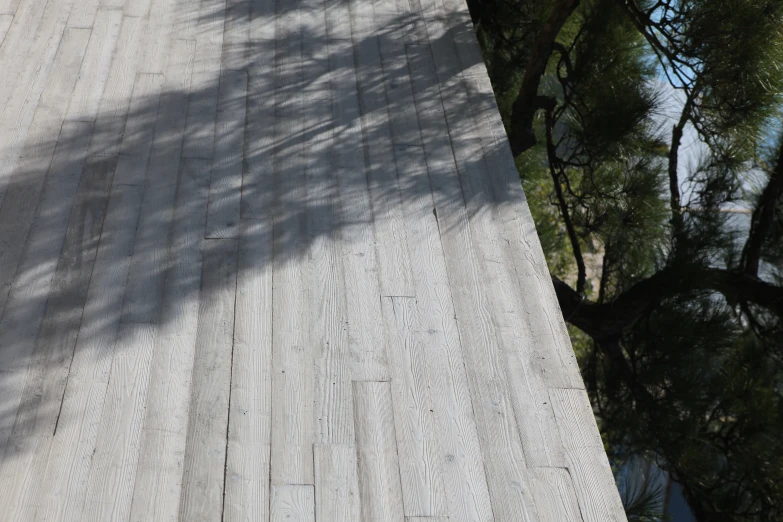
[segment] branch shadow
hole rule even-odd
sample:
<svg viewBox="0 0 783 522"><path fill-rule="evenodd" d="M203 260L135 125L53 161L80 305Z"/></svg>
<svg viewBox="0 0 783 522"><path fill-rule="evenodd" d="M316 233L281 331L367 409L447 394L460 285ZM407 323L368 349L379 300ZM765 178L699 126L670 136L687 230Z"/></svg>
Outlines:
<svg viewBox="0 0 783 522"><path fill-rule="evenodd" d="M488 181L468 191L463 189L465 171L507 177L506 188L519 180L506 169L510 161L504 135L488 139L477 129L480 106L495 107L491 91L476 91L464 80L480 60L469 20L446 17L440 21L448 30L432 42L424 37L421 17L397 14L385 30L362 38L350 33L350 24L340 17L343 1L327 0L326 32L307 23L314 20L292 2L241 2L220 9L221 2L203 1L200 9L183 14L176 24L195 23L197 39L203 28L222 20L229 29L222 47L223 75L194 77L189 91L166 87L158 94L133 98L122 136L116 134L117 121L106 112L94 119L66 121L56 133L30 134L0 204L0 443L8 441L3 463L33 450L38 436L49 437L80 418L70 415L62 403L73 380L108 382L116 350L135 335L134 323L175 324L207 295L225 290L215 278L203 278L199 264L205 248L204 230L214 209L227 208L240 219L218 224L224 229L242 229L243 241L275 247L254 259L254 269L303 262L319 240L347 241L351 228L374 227L379 216L392 214L400 201L439 198L459 202L470 213L486 212L513 199L510 191ZM451 114L465 114L464 121L450 127L436 113L446 103ZM371 215L343 203L366 198L371 191ZM427 125L416 112L433 106L440 125ZM283 31L269 32L277 16L295 21ZM474 154L455 159L452 147L473 147ZM251 35L249 43L231 41L244 31ZM214 134L214 148L195 147ZM166 295L182 299L163 310ZM75 368L90 368L91 374L75 375Z"/></svg>

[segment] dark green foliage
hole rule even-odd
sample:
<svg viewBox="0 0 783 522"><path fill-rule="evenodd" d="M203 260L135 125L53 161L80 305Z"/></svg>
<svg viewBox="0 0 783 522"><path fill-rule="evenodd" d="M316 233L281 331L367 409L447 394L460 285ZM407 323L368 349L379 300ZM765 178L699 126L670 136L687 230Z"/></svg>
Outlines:
<svg viewBox="0 0 783 522"><path fill-rule="evenodd" d="M540 46L551 12L568 4L563 1L494 0L475 4L473 14L501 111L509 130L518 122L518 99L536 99L532 127L537 143L527 142L516 160L582 368L611 457L617 463L642 457L655 462L677 480L698 520L783 520L783 245L783 152L781 116L783 84L783 0L582 0L546 46ZM631 490L625 506L634 520L657 520L651 491ZM536 49L551 49L535 96L522 97L525 75Z"/></svg>

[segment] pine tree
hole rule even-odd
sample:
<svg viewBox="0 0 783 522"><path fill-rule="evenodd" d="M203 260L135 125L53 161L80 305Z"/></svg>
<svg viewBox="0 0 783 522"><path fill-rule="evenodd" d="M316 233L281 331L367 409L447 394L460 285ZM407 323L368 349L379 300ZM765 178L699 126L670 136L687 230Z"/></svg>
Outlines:
<svg viewBox="0 0 783 522"><path fill-rule="evenodd" d="M677 480L698 520L783 520L783 201L783 145L781 119L783 80L783 0L472 0L470 7L516 160L547 256L555 289L582 365L582 371L610 454L616 461L641 456L654 460Z"/></svg>

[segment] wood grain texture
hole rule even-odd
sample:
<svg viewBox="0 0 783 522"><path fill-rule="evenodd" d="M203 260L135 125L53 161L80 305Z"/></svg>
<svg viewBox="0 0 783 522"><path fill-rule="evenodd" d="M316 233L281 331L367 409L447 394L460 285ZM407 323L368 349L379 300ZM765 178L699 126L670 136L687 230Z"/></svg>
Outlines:
<svg viewBox="0 0 783 522"><path fill-rule="evenodd" d="M233 346L237 259L237 240L206 240L202 277L202 291L199 310L199 321L193 369L193 382L185 456L180 515L184 520L201 521L219 520L222 516L228 417Z"/></svg>
<svg viewBox="0 0 783 522"><path fill-rule="evenodd" d="M383 307L386 324L389 331L389 360L392 376L391 385L395 414L395 429L405 512L409 516L438 516L447 514L445 493L441 469L441 448L439 443L426 359L425 340L422 336L416 299L409 297L383 297Z"/></svg>
<svg viewBox="0 0 783 522"><path fill-rule="evenodd" d="M0 141L3 145L0 154L0 204L2 204L7 186L12 181L11 177L18 167L19 161L18 156L23 147L34 116L43 115L36 110L55 61L59 58L60 63L71 60L73 54L80 61L83 56L84 48L81 42L87 35L84 30L65 30L65 23L69 12L73 4L73 0L63 0L58 4L48 4L42 9L43 15L38 28L48 38L31 38L29 32L24 39L30 45L20 50L21 54L14 56L14 67L8 67L7 74L14 78L8 97L2 98L1 106L3 110L0 122ZM69 79L55 77L55 81L64 81L70 83ZM8 47L4 45L0 49L0 54ZM5 74L0 82L6 79Z"/></svg>
<svg viewBox="0 0 783 522"><path fill-rule="evenodd" d="M179 510L193 374L193 369L199 317L202 270L202 253L210 168L210 162L206 160L184 159L181 165L168 254L170 261L165 279L161 318L152 365L145 420L140 447L140 457L134 488L130 520L137 521L176 519Z"/></svg>
<svg viewBox="0 0 783 522"><path fill-rule="evenodd" d="M168 259L169 235L176 196L182 143L187 107L188 89L191 77L195 50L193 41L176 40L173 45L164 80L159 104L149 97L128 117L129 123L138 119L136 125L146 121L150 132L154 127L154 138L151 145L139 133L129 146L129 150L146 151L150 156L143 205L123 308L123 322L155 323L160 320L164 283ZM139 75L143 77L160 77L160 75Z"/></svg>
<svg viewBox="0 0 783 522"><path fill-rule="evenodd" d="M223 518L227 521L268 520L272 396L271 377L272 355L272 221L248 221L242 225L239 244L238 271L233 355Z"/></svg>
<svg viewBox="0 0 783 522"><path fill-rule="evenodd" d="M238 237L242 186L244 142L244 122L246 118L247 72L234 70L230 71L223 70L221 76L216 128L215 145L206 232L205 238L233 238Z"/></svg>
<svg viewBox="0 0 783 522"><path fill-rule="evenodd" d="M333 98L332 109L336 169L340 199L340 214L352 217L341 225L342 246L348 313L348 343L351 355L351 378L358 380L388 380L389 372L386 357L386 344L380 300L381 291L378 276L378 263L375 245L376 237L372 224L373 216L366 174L367 165L364 153L357 85L356 67L351 48L361 37L351 33L350 26L339 25L335 18L354 16L346 9L327 11L327 27L341 27L339 31L327 34L330 53L329 66L332 73L332 91L339 94Z"/></svg>
<svg viewBox="0 0 783 522"><path fill-rule="evenodd" d="M314 129L311 144L304 149L304 163L307 191L306 221L305 225L307 248L305 258L311 265L307 286L311 291L309 311L310 334L308 343L313 349L315 380L314 388L315 442L346 444L354 442L351 357L349 347L347 302L345 292L344 263L341 240L342 214L340 210L340 195L334 157L335 135L332 120L331 100L342 95L334 89L329 60L329 47L320 44L326 37L324 3L316 0L307 0L302 17L303 30L313 37L303 40L304 121Z"/></svg>
<svg viewBox="0 0 783 522"><path fill-rule="evenodd" d="M110 156L118 154L127 116L135 78L137 73L138 53L137 43L143 33L144 27L143 18L123 16L120 31L111 60L108 74L95 117L95 128L90 152L97 155Z"/></svg>
<svg viewBox="0 0 783 522"><path fill-rule="evenodd" d="M67 23L67 27L86 28L91 28L95 25L97 25L96 18L100 5L100 0L83 0L75 3L69 15Z"/></svg>
<svg viewBox="0 0 783 522"><path fill-rule="evenodd" d="M139 454L139 444L143 425L150 373L150 367L155 341L156 326L151 324L123 324L119 330L112 360L108 387L101 417L95 449L92 456L82 521L126 520L129 516Z"/></svg>
<svg viewBox="0 0 783 522"><path fill-rule="evenodd" d="M100 202L98 188L106 190L110 173L119 184L111 193L101 236L107 238L101 242L93 265L67 275L65 280L88 281L89 285L80 326L66 323L67 331L76 343L43 483L43 490L53 492L45 497L36 514L36 520L81 520L85 500L90 459L95 449L119 326L119 317L123 290L127 278L129 257L132 247L141 204L142 184L147 162L135 157L124 157L117 164L117 158L99 158L88 162L84 173L93 176L94 189L83 196L86 205L95 205ZM94 219L94 213L102 208L78 208L78 198L69 228L77 238L82 233L80 219ZM77 268L84 253L82 244L75 244L71 255L65 258ZM77 300L82 282L73 288ZM74 306L72 301L62 306ZM81 271L91 269L86 275Z"/></svg>
<svg viewBox="0 0 783 522"><path fill-rule="evenodd" d="M429 54L420 49L411 49L414 90L429 174L464 356L487 478L495 519L500 520L535 520L535 511L527 483L524 456L509 394L505 357L493 320L493 311L498 312L491 300L503 289L485 279L485 264L475 240L487 240L472 233L471 221L467 212L451 142L442 130L446 122L434 65Z"/></svg>
<svg viewBox="0 0 783 522"><path fill-rule="evenodd" d="M39 104L24 120L31 132L27 135L18 157L5 159L12 164L12 172L6 188L7 197L0 202L0 226L4 227L3 241L5 246L0 252L0 264L3 268L0 278L0 316L2 316L8 296L33 221L37 213L48 210L40 205L41 191L51 171L52 161L63 119L63 106L67 104L74 87L74 81L78 76L89 34L88 30L67 30L64 36L62 44L54 62L47 84L41 95ZM62 141L71 139L66 132ZM68 145L60 146L61 153Z"/></svg>
<svg viewBox="0 0 783 522"><path fill-rule="evenodd" d="M72 98L67 108L66 119L93 122L97 115L102 95L108 79L114 50L118 42L123 21L122 10L112 10L100 9L95 16L88 45Z"/></svg>
<svg viewBox="0 0 783 522"><path fill-rule="evenodd" d="M584 390L570 389L550 389L550 395L568 466L573 482L582 517L585 522L603 520L620 521L625 520L625 514L599 432L597 428L588 397Z"/></svg>
<svg viewBox="0 0 783 522"><path fill-rule="evenodd" d="M352 444L316 444L314 448L314 459L316 520L326 522L348 522L360 519L360 503L356 454L356 446Z"/></svg>
<svg viewBox="0 0 783 522"><path fill-rule="evenodd" d="M13 16L17 10L20 0L3 0L0 4L0 12L5 16L13 17Z"/></svg>
<svg viewBox="0 0 783 522"><path fill-rule="evenodd" d="M30 517L26 506L34 506L45 469L51 438L44 436L56 422L63 390L67 377L81 313L68 312L75 301L52 296L49 300L32 355L32 361L24 382L16 381L4 372L2 378L4 383L19 382L23 387L19 403L25 407L18 411L10 402L14 398L6 394L8 412L14 410L14 417L9 417L0 434L8 442L0 469L0 485L4 494L0 499L11 519L23 520ZM21 271L31 275L34 280L53 274L57 268L57 260L65 239L69 215L76 195L89 141L91 125L83 123L66 123L61 131L62 145L56 149L50 172L44 185L39 205L40 209L32 225L20 266ZM55 277L50 277L49 290L55 289ZM12 389L9 384L3 384L6 391Z"/></svg>
<svg viewBox="0 0 783 522"><path fill-rule="evenodd" d="M374 15L372 2L351 2L351 18L359 102L368 181L373 216L381 294L389 296L415 296L412 280L410 259L408 252L393 154L392 130L390 126L383 69L377 39L372 36L384 30Z"/></svg>
<svg viewBox="0 0 783 522"><path fill-rule="evenodd" d="M452 520L491 520L492 513L467 379L439 231L439 225L431 193L420 129L404 45L406 39L417 40L416 31L423 29L418 22L419 13L411 10L407 1L375 5L375 15L382 25L394 27L379 41L385 70L395 71L393 76L386 75L386 90L395 147L394 153L412 265L416 267L413 273L415 287L418 328L425 357L440 450L439 458L448 504L448 513Z"/></svg>
<svg viewBox="0 0 783 522"><path fill-rule="evenodd" d="M9 29L14 18L14 14L0 14L0 44L1 46Z"/></svg>
<svg viewBox="0 0 783 522"><path fill-rule="evenodd" d="M195 33L196 43L196 57L193 69L193 75L191 88L193 93L188 100L188 114L182 157L212 159L215 137L215 128L221 64L222 44L225 24L222 16L215 16L215 12L220 13L224 8L226 0L202 1L200 11L196 14L190 13L186 16L195 16L198 21L198 29Z"/></svg>
<svg viewBox="0 0 783 522"><path fill-rule="evenodd" d="M370 521L398 521L403 519L403 503L400 471L394 432L394 422L391 387L388 382L355 381L353 385L354 397L354 411L362 519Z"/></svg>
<svg viewBox="0 0 783 522"><path fill-rule="evenodd" d="M271 522L315 522L314 489L312 485L272 485L270 507L271 517Z"/></svg>
<svg viewBox="0 0 783 522"><path fill-rule="evenodd" d="M0 381L5 411L0 417L0 518L16 521L82 520L373 521L463 522L625 520L620 501L568 339L464 0L301 0L0 0Z"/></svg>
<svg viewBox="0 0 783 522"><path fill-rule="evenodd" d="M277 79L275 73L275 21L274 2L270 0L252 0L251 7L247 47L253 58L248 67L248 87L245 150L244 155L246 167L243 175L241 213L243 218L262 218L269 219L273 218L274 192L271 188L274 182L274 163L273 159L274 143L274 121Z"/></svg>
<svg viewBox="0 0 783 522"><path fill-rule="evenodd" d="M312 265L304 260L306 249L306 184L303 133L305 122L303 118L301 29L300 10L287 10L280 4L277 23L279 37L276 42L276 73L279 78L286 78L286 89L276 90L274 179L275 201L274 256L273 368L272 429L271 484L313 484L314 400L314 348L310 343L310 272Z"/></svg>
<svg viewBox="0 0 783 522"><path fill-rule="evenodd" d="M566 468L539 467L531 470L531 484L532 492L538 511L541 522L553 522L578 521L583 520L580 511L570 473Z"/></svg>

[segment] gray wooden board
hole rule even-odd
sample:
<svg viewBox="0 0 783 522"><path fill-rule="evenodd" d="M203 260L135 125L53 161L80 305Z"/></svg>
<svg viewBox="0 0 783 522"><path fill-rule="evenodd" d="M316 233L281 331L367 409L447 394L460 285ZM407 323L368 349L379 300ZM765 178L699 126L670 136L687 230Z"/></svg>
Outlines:
<svg viewBox="0 0 783 522"><path fill-rule="evenodd" d="M376 237L372 221L372 210L366 173L367 164L364 155L353 48L359 36L353 35L354 40L346 40L348 30L343 24L341 31L328 36L334 98L332 102L332 119L334 123L336 169L340 199L340 211L343 221L341 227L346 293L346 301L348 305L348 331L352 378L359 380L388 380L389 376L386 358L386 341L384 337L379 285L377 255L375 245ZM327 26L336 26L335 17L349 15L348 11L344 9L340 11L331 10L327 12Z"/></svg>
<svg viewBox="0 0 783 522"><path fill-rule="evenodd" d="M524 456L508 390L505 359L492 318L492 297L500 288L486 286L482 265L479 261L470 222L466 210L450 141L442 130L446 124L440 93L430 55L423 49L411 49L415 96L429 173L461 340L465 358L482 452L487 470L487 477L495 518L501 520L534 520L535 512L527 483Z"/></svg>
<svg viewBox="0 0 783 522"><path fill-rule="evenodd" d="M251 520L268 520L269 489L271 410L272 306L272 251L273 225L271 220L253 220L244 222L240 232L233 354L225 484L224 519L229 522Z"/></svg>
<svg viewBox="0 0 783 522"><path fill-rule="evenodd" d="M602 440L596 426L588 396L584 390L552 388L550 394L561 439L565 448L566 461L572 480L582 517L585 522L602 520L617 521L625 521L625 514L604 448Z"/></svg>
<svg viewBox="0 0 783 522"><path fill-rule="evenodd" d="M156 325L147 323L121 324L114 349L108 385L98 429L98 434L91 462L82 521L128 520L139 455L139 442L143 425L153 351L155 344Z"/></svg>
<svg viewBox="0 0 783 522"><path fill-rule="evenodd" d="M238 237L242 184L245 121L246 117L247 73L239 70L223 70L221 76L211 183L206 232L206 238L233 238Z"/></svg>
<svg viewBox="0 0 783 522"><path fill-rule="evenodd" d="M360 499L358 485L356 453L356 448L354 444L316 444L314 448L315 467L314 468L316 520L320 522L352 522L361 519Z"/></svg>
<svg viewBox="0 0 783 522"><path fill-rule="evenodd" d="M74 94L67 108L66 119L93 122L98 112L101 98L108 79L112 57L120 35L123 19L121 10L110 10L100 9L95 16L92 28L90 39L80 73L74 90Z"/></svg>
<svg viewBox="0 0 783 522"><path fill-rule="evenodd" d="M22 412L13 411L20 420L10 419L15 424L4 426L4 434L10 438L10 446L6 449L1 474L3 496L2 501L8 512L23 518L25 510L15 511L19 505L34 504L40 484L40 477L46 465L47 440L32 438L44 433L56 422L79 321L81 317L81 310L67 312L74 301L55 297L50 297L33 353L33 360L26 376L20 402L30 409ZM73 123L64 125L61 134L63 143L55 152L51 175L47 177L41 196L39 211L32 226L21 264L25 272L38 270L53 273L57 266L57 259L65 238L71 206L76 194L89 141L91 124ZM30 445L39 442L34 455ZM13 466L9 462L12 458L17 460Z"/></svg>
<svg viewBox="0 0 783 522"><path fill-rule="evenodd" d="M81 323L77 323L79 334L77 340L75 331L69 334L76 343L59 414L56 433L53 439L42 488L52 493L44 498L36 513L36 519L51 520L81 520L85 500L89 468L85 464L94 452L119 324L123 289L127 276L129 256L132 246L141 203L142 183L146 164L133 157L127 157L118 164L116 158L96 158L93 165L88 159L87 169L101 177L109 170L113 175L116 164L117 189L111 192L100 242L91 277L80 270L73 275L89 282ZM93 209L80 209L76 205L70 226L77 235L82 224L74 218L92 214ZM83 254L76 248L73 261ZM85 194L94 198L99 194Z"/></svg>
<svg viewBox="0 0 783 522"><path fill-rule="evenodd" d="M233 346L237 259L237 240L205 240L201 293L193 370L191 399L185 456L181 499L180 516L187 521L205 521L220 520L222 516L229 401L231 384L231 366Z"/></svg>
<svg viewBox="0 0 783 522"><path fill-rule="evenodd" d="M138 55L138 48L136 44L143 33L144 26L142 18L124 16L117 41L106 81L95 118L96 124L91 145L91 154L110 156L118 154L127 115L135 78Z"/></svg>
<svg viewBox="0 0 783 522"><path fill-rule="evenodd" d="M42 94L46 87L49 75L55 61L59 56L61 62L72 58L68 55L72 53L83 56L84 48L80 42L88 35L82 30L69 30L63 47L65 24L74 0L62 0L58 3L48 3L43 10L43 17L38 28L48 38L25 38L31 45L14 58L13 65L21 65L9 94L1 103L3 112L0 121L0 141L3 145L0 154L0 205L3 201L6 187L18 163L17 156L22 149ZM7 72L10 77L17 67L9 67ZM0 55L5 47L0 48ZM61 81L56 76L54 81ZM2 82L7 76L3 75Z"/></svg>
<svg viewBox="0 0 783 522"><path fill-rule="evenodd" d="M225 5L225 0L204 1L198 15L191 14L188 16L197 16L200 22L196 37L196 59L194 64L191 90L193 90L188 102L188 114L182 156L196 158L211 158L214 146L220 71L224 25L223 16L215 16Z"/></svg>
<svg viewBox="0 0 783 522"><path fill-rule="evenodd" d="M151 146L146 140L135 143L131 150L144 150L150 154L142 214L125 299L123 314L123 322L157 322L160 318L163 289L173 208L175 202L188 95L195 50L194 41L176 40L173 44L164 80L160 104L153 104L149 99L137 118L147 120L151 113L155 119L154 136Z"/></svg>
<svg viewBox="0 0 783 522"><path fill-rule="evenodd" d="M355 381L353 385L354 397L354 413L362 519L382 522L400 521L403 517L403 503L401 481L395 437L391 387L389 382Z"/></svg>
<svg viewBox="0 0 783 522"><path fill-rule="evenodd" d="M391 386L395 412L395 427L405 512L408 516L426 516L447 515L446 500L441 468L442 456L431 393L424 345L427 341L422 332L416 299L411 297L382 297L384 315L389 334L389 364L392 377Z"/></svg>
<svg viewBox="0 0 783 522"><path fill-rule="evenodd" d="M281 11L277 19L276 75L286 79L284 88L276 91L275 118L274 186L275 194L274 263L273 359L272 434L271 484L313 484L314 403L313 396L314 379L313 348L309 343L310 321L308 305L310 300L309 287L311 265L304 261L305 251L306 179L305 174L303 132L305 123L303 119L302 66L300 10L286 10L279 4Z"/></svg>
<svg viewBox="0 0 783 522"><path fill-rule="evenodd" d="M0 0L0 142L0 380L9 414L0 417L0 501L8 520L298 520L491 521L522 520L624 520L621 502L592 416L464 0L304 0L294 5L272 0Z"/></svg>
<svg viewBox="0 0 783 522"><path fill-rule="evenodd" d="M0 316L2 316L6 301L31 224L40 206L39 202L42 189L49 172L63 117L63 106L67 104L80 68L90 31L82 29L78 30L67 30L39 104L34 113L31 124L33 129L19 157L15 162L15 171L12 175L7 191L8 197L0 201L0 225L6 232L3 240L7 246L0 251L0 264L3 268L0 278Z"/></svg>
<svg viewBox="0 0 783 522"><path fill-rule="evenodd" d="M210 160L183 159L180 170L168 255L170 259L165 277L160 327L156 337L144 425L140 445L140 456L134 486L130 520L135 522L176 519L179 510L189 413L201 288L203 232L205 224L210 170Z"/></svg>
<svg viewBox="0 0 783 522"><path fill-rule="evenodd" d="M392 137L385 91L384 73L381 62L378 40L372 36L383 30L376 19L370 2L351 2L351 18L359 102L366 162L368 185L371 201L373 226L375 230L377 257L379 269L380 289L383 295L411 296L415 294L411 280L411 268L405 233L393 156Z"/></svg>
<svg viewBox="0 0 783 522"><path fill-rule="evenodd" d="M315 522L314 489L312 485L273 485L272 487L270 504L271 522Z"/></svg>

